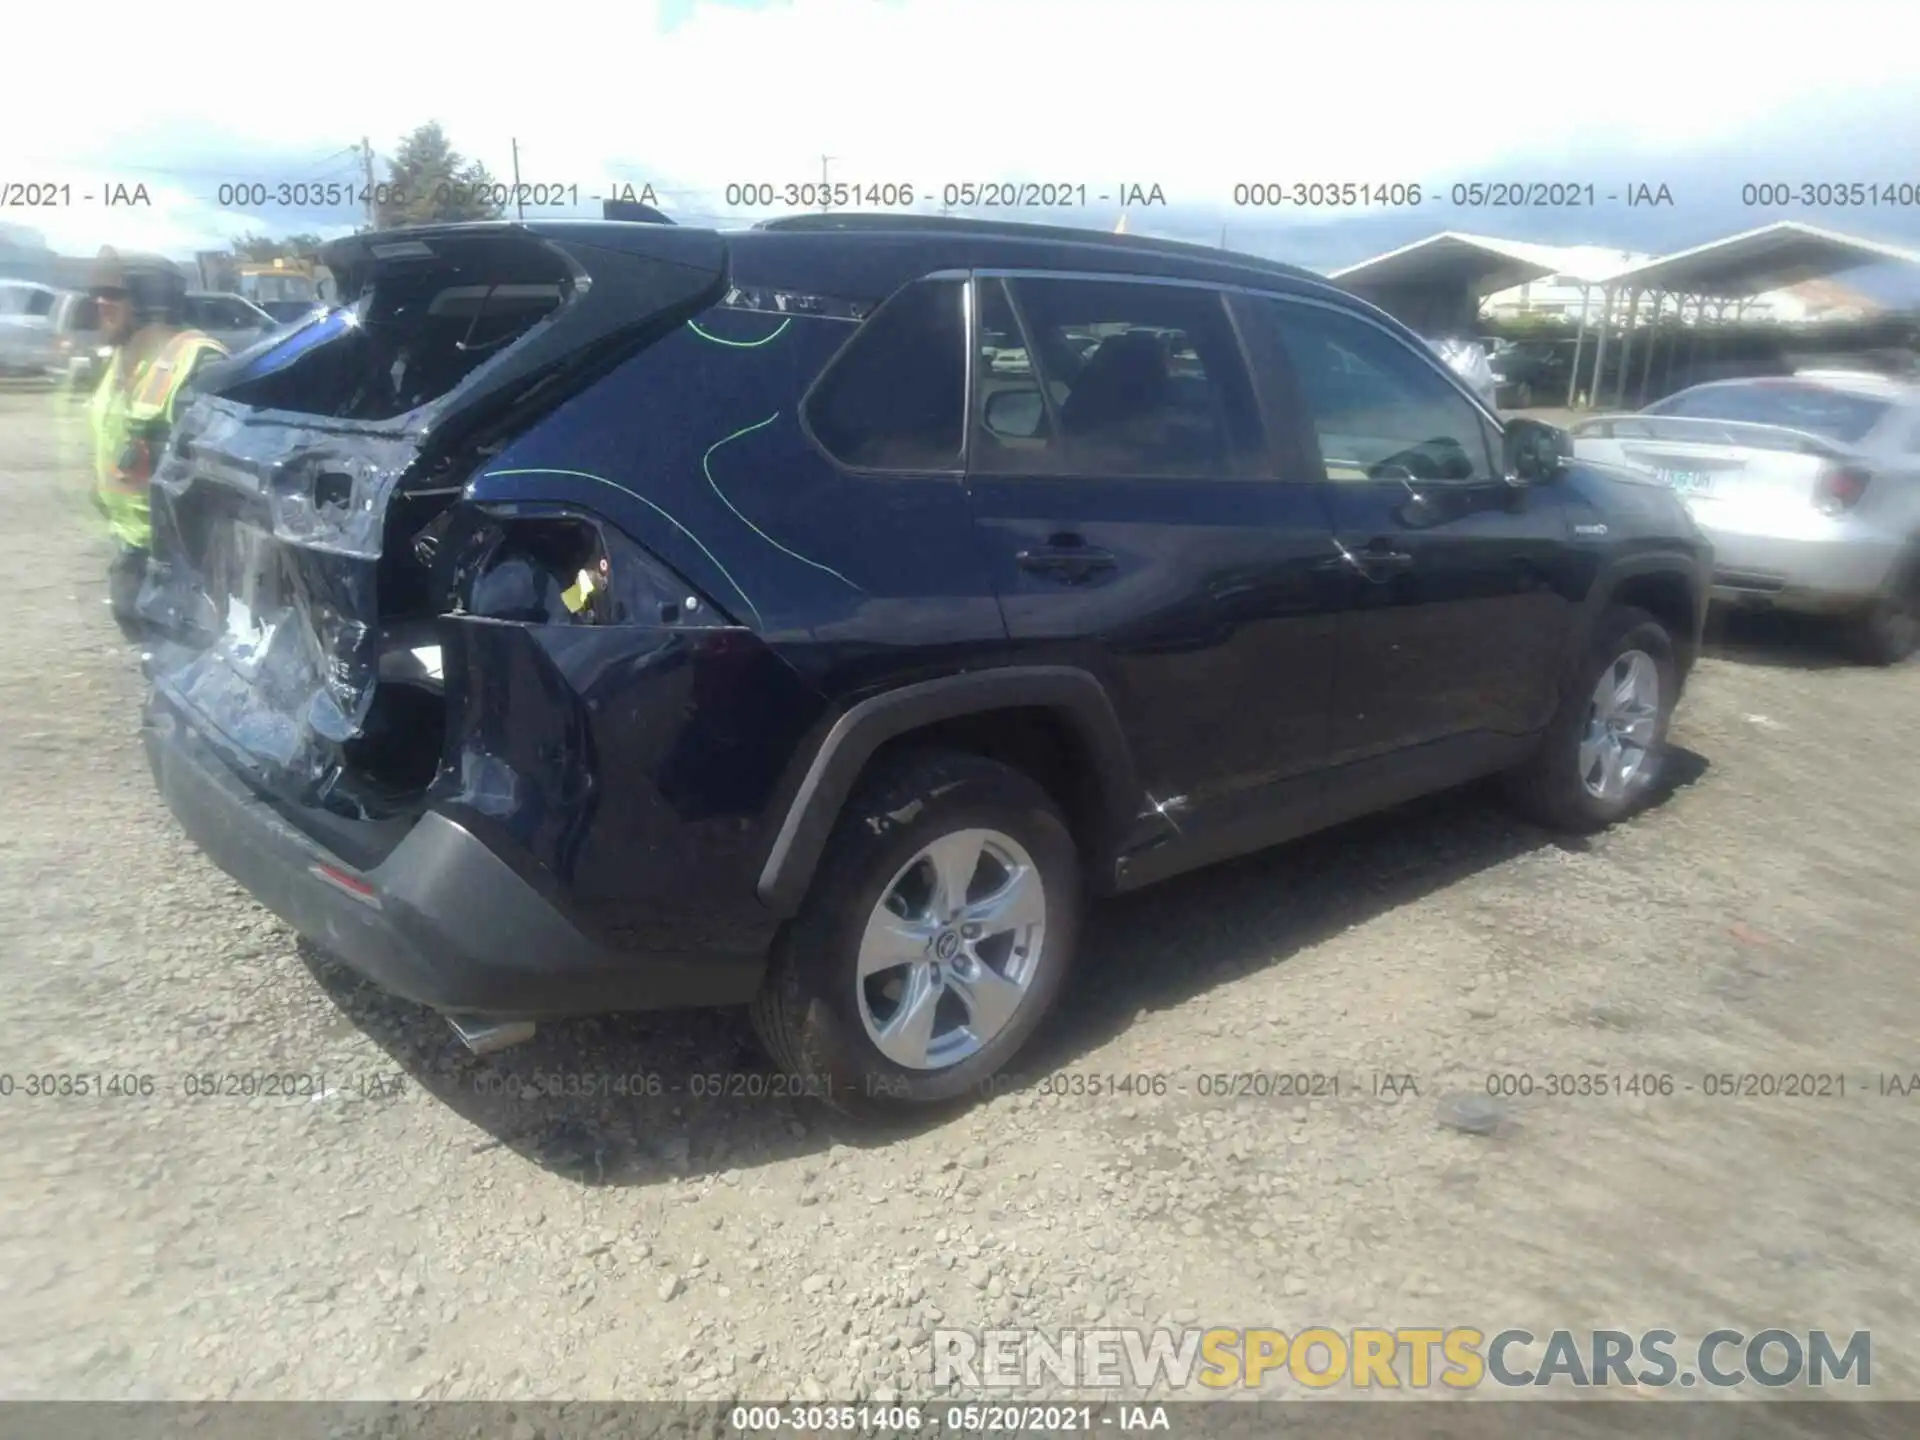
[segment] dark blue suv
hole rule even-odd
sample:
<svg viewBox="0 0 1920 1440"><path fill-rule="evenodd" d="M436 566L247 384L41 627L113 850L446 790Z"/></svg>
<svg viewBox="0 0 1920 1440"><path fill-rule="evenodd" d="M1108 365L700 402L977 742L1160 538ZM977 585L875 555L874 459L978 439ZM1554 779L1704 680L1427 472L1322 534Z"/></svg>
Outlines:
<svg viewBox="0 0 1920 1440"><path fill-rule="evenodd" d="M1307 272L1225 252L1091 232L914 217L799 217L739 233L603 222L466 225L351 237L324 255L346 303L229 365L179 423L153 482L155 562L138 604L150 637L146 742L160 791L200 847L298 930L387 988L445 1013L476 1049L512 1040L543 1019L607 1010L748 1004L774 1058L799 1086L851 1107L954 1099L1007 1063L1074 973L1083 903L1497 771L1543 821L1593 829L1645 802L1705 615L1707 548L1670 491L1570 460L1561 432L1487 412L1403 326Z"/></svg>

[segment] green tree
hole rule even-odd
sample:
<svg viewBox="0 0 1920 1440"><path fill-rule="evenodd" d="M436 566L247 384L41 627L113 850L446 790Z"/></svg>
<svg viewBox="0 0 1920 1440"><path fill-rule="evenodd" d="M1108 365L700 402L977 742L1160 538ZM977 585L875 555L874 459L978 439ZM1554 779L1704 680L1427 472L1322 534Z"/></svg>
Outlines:
<svg viewBox="0 0 1920 1440"><path fill-rule="evenodd" d="M311 257L324 242L316 234L297 234L280 238L248 233L237 238L232 242L232 249L238 260L251 263L263 263L278 259L294 259Z"/></svg>
<svg viewBox="0 0 1920 1440"><path fill-rule="evenodd" d="M495 182L482 163L468 160L453 148L440 123L431 120L401 140L383 193L376 193L376 222L380 228L457 221L496 219L504 215L504 197L495 193Z"/></svg>

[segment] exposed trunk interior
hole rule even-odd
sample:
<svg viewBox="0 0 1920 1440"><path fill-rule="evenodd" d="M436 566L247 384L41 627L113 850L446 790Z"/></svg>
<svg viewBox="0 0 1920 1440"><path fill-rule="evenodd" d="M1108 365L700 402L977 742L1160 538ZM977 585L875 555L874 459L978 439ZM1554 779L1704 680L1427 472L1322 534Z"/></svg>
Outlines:
<svg viewBox="0 0 1920 1440"><path fill-rule="evenodd" d="M578 224L454 226L349 238L328 248L344 304L264 350L237 358L181 420L153 481L156 574L141 610L157 634L150 671L237 766L270 794L347 819L382 820L418 807L442 760L448 729L442 617L462 613L537 625L612 623L658 597L608 580L623 541L582 516L490 515L457 503L467 480L488 454L717 296L725 286L725 247L715 235L666 227Z"/></svg>

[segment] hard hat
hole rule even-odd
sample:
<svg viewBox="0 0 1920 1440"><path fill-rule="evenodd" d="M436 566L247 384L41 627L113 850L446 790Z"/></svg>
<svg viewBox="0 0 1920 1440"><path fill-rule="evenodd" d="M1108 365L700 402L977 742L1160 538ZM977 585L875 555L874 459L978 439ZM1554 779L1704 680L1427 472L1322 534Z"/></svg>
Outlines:
<svg viewBox="0 0 1920 1440"><path fill-rule="evenodd" d="M102 249L95 263L88 290L95 296L125 296L132 309L136 327L156 323L181 324L185 317L186 281L177 268L158 255L133 254L123 255L108 247Z"/></svg>

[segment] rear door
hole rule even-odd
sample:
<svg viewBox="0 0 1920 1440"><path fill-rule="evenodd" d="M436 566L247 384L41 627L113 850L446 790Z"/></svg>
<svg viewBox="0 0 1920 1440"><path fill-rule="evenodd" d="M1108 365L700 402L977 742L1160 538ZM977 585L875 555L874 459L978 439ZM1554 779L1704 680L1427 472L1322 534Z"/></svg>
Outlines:
<svg viewBox="0 0 1920 1440"><path fill-rule="evenodd" d="M1344 574L1329 760L1335 765L1374 766L1330 781L1330 797L1346 796L1345 812L1367 809L1448 781L1497 761L1508 740L1538 730L1552 714L1571 613L1561 575L1569 554L1563 497L1552 487L1516 488L1498 470L1501 439L1495 423L1427 353L1360 313L1315 300L1271 297L1256 302L1286 361L1321 463L1321 484Z"/></svg>
<svg viewBox="0 0 1920 1440"><path fill-rule="evenodd" d="M975 355L968 484L1010 636L1035 657L1082 665L1104 679L1126 726L1151 803L1178 829L1180 864L1269 842L1311 824L1318 812L1318 769L1324 757L1337 579L1320 567L1330 552L1328 526L1307 477L1268 446L1239 335L1219 288L1154 280L981 272L974 279Z"/></svg>

